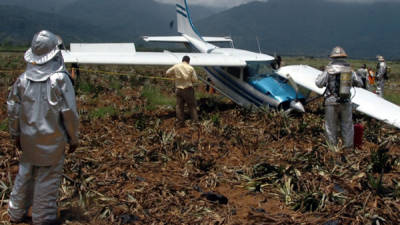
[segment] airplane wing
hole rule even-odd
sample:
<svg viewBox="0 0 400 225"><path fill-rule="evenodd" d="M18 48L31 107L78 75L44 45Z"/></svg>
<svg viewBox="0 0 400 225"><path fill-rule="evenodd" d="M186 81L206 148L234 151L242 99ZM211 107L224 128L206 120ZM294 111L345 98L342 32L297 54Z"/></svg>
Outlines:
<svg viewBox="0 0 400 225"><path fill-rule="evenodd" d="M377 119L394 126L400 129L400 106L392 103L384 99L373 93L361 88L352 88L352 102L356 110ZM293 66L287 66L280 68L277 72L279 75L287 79L289 75L297 84L298 84L306 88L319 94L323 94L326 88L319 88L315 85L315 81L318 75L323 72L312 67L303 65L295 65Z"/></svg>
<svg viewBox="0 0 400 225"><path fill-rule="evenodd" d="M325 92L325 88L320 88L316 86L315 81L318 75L322 73L321 71L309 66L305 65L294 65L292 66L285 66L280 68L277 72L277 74L285 78L286 80L290 76L296 83L308 89L321 95Z"/></svg>
<svg viewBox="0 0 400 225"><path fill-rule="evenodd" d="M182 36L143 36L143 40L147 42L161 42L180 43L190 43L189 40ZM229 37L201 37L207 42L228 42L230 43L234 41Z"/></svg>
<svg viewBox="0 0 400 225"><path fill-rule="evenodd" d="M161 52L137 52L133 43L109 44L80 44L72 43L70 51L63 50L62 52L65 63L94 64L105 64L128 65L172 65L181 62L183 56L188 55L191 59L191 65L196 66L227 66L242 67L246 66L246 62L243 60L221 54L195 53L176 53L167 51Z"/></svg>
<svg viewBox="0 0 400 225"><path fill-rule="evenodd" d="M361 88L353 88L352 93L353 98L352 103L356 105L356 110L359 111L384 122L400 128L400 108L399 106L388 101L384 99L373 93Z"/></svg>

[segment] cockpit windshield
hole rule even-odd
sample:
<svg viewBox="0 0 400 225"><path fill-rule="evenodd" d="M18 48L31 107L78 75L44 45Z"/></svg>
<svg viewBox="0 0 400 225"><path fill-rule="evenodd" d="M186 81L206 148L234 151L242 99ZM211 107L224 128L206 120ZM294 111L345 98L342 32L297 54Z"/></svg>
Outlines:
<svg viewBox="0 0 400 225"><path fill-rule="evenodd" d="M250 78L262 75L270 75L274 73L271 63L273 63L273 60L269 61L247 61L247 65L245 68L245 76L249 78Z"/></svg>

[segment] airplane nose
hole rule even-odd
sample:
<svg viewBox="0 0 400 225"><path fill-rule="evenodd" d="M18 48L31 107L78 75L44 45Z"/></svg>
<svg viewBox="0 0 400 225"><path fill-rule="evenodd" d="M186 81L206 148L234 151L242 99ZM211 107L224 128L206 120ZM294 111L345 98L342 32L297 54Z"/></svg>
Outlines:
<svg viewBox="0 0 400 225"><path fill-rule="evenodd" d="M300 112L304 113L305 111L304 107L300 101L294 101L296 100L292 101L291 100L290 107L293 109L299 112Z"/></svg>

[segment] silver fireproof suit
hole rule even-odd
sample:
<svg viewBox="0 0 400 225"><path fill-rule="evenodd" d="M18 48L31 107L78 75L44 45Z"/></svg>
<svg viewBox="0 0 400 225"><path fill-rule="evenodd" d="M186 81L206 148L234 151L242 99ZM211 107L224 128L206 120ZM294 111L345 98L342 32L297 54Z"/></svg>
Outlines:
<svg viewBox="0 0 400 225"><path fill-rule="evenodd" d="M385 76L387 72L387 67L386 62L382 61L377 64L376 80L377 86L377 94L381 97L383 98L384 93L385 77Z"/></svg>
<svg viewBox="0 0 400 225"><path fill-rule="evenodd" d="M338 143L338 132L340 127L342 138L344 148L352 148L353 146L354 131L352 117L352 107L350 98L342 98L339 96L340 80L340 74L343 72L351 71L350 65L344 59L334 59L316 79L316 85L321 88L326 86L325 99L325 130L328 141L330 144L336 146ZM361 86L362 82L352 70L352 82L352 83Z"/></svg>
<svg viewBox="0 0 400 225"><path fill-rule="evenodd" d="M370 87L368 79L368 70L365 68L359 68L356 72L357 75L359 79L361 79L363 83L363 86L361 86L365 89L370 90Z"/></svg>
<svg viewBox="0 0 400 225"><path fill-rule="evenodd" d="M57 207L56 202L58 195L58 189L61 181L64 158L64 149L67 144L78 145L78 128L79 120L76 105L74 88L65 67L61 53L58 51L52 59L44 64L28 63L26 71L16 80L9 94L7 103L8 109L9 127L11 135L20 138L22 153L18 172L9 202L9 212L11 219L18 220L24 217L28 209L32 205L32 219L35 225L56 219L57 215Z"/></svg>

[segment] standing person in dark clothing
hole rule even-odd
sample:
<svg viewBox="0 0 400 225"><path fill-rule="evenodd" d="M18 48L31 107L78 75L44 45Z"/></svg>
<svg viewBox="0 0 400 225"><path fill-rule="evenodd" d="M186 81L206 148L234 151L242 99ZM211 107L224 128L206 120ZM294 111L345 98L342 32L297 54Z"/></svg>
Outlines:
<svg viewBox="0 0 400 225"><path fill-rule="evenodd" d="M274 70L277 70L282 66L283 62L282 64L282 59L280 55L276 56L274 60L271 64L271 65Z"/></svg>
<svg viewBox="0 0 400 225"><path fill-rule="evenodd" d="M366 64L363 64L356 72L357 76L362 80L363 84L363 88L368 90L370 89L369 86L368 77L367 79L368 75L368 72Z"/></svg>

